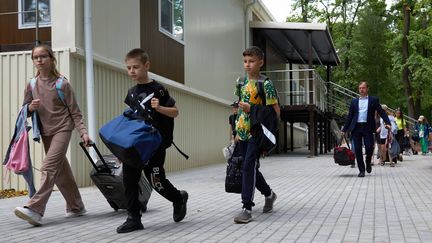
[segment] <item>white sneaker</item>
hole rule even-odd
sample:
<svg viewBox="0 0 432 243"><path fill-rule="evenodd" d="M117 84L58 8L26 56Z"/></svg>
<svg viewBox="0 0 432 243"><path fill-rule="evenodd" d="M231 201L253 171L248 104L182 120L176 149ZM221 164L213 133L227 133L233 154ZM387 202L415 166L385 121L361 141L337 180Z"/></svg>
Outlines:
<svg viewBox="0 0 432 243"><path fill-rule="evenodd" d="M65 215L66 218L73 218L83 216L87 214L87 210L84 208L83 208L78 212L67 212Z"/></svg>
<svg viewBox="0 0 432 243"><path fill-rule="evenodd" d="M16 207L14 211L15 215L20 218L35 226L38 226L42 225L41 221L42 217L39 213L35 212L32 210L28 208L20 207Z"/></svg>

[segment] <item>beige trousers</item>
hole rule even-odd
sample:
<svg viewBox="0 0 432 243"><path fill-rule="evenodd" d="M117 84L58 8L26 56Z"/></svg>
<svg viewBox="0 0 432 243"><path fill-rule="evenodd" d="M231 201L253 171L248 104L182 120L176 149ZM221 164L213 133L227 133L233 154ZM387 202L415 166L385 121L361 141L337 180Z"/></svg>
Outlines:
<svg viewBox="0 0 432 243"><path fill-rule="evenodd" d="M61 132L51 136L42 136L46 156L43 161L41 171L41 184L39 189L30 200L25 207L27 207L43 216L45 211L48 200L53 190L54 185L56 185L62 194L66 201L66 212L79 212L84 206L77 185L73 176L72 171L66 156L67 151L71 136L71 132Z"/></svg>

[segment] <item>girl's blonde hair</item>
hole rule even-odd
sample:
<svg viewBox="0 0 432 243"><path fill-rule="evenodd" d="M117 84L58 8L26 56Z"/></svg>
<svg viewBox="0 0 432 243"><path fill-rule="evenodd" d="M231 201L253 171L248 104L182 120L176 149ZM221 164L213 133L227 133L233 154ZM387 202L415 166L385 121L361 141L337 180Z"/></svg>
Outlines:
<svg viewBox="0 0 432 243"><path fill-rule="evenodd" d="M40 45L36 45L32 50L31 57L33 61L33 57L34 51L35 49L40 48L44 49L48 54L51 60L52 60L51 71L50 73L57 78L61 76L60 72L56 69L57 61L51 48L47 45L43 44L38 44ZM37 76L40 74L39 71L37 71L35 76Z"/></svg>

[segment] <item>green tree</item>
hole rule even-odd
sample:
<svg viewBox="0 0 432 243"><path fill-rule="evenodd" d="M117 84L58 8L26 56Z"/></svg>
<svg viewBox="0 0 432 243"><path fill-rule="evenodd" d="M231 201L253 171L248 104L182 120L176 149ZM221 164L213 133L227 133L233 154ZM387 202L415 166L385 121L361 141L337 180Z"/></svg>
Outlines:
<svg viewBox="0 0 432 243"><path fill-rule="evenodd" d="M315 17L311 14L315 13L314 0L293 0L292 9L296 10L300 8L300 15L296 14L295 13L292 17L288 17L287 20L289 22L311 22L311 20Z"/></svg>
<svg viewBox="0 0 432 243"><path fill-rule="evenodd" d="M342 85L350 87L355 86L355 90L356 88L357 81L353 81L348 75L350 66L350 52L352 43L353 33L356 26L359 11L366 2L365 0L314 0L304 1L296 0L293 5L293 11L301 7L301 15L299 16L295 14L292 16L287 18L287 21L299 21L306 22L308 21L303 21L305 16L309 22L315 21L326 23L333 38L339 56L342 61L342 65L333 69L334 80Z"/></svg>
<svg viewBox="0 0 432 243"><path fill-rule="evenodd" d="M363 80L368 81L370 87L369 90L371 94L380 96L383 101L390 105L393 94L388 90L394 90L394 85L389 79L389 74L391 67L391 57L388 48L388 38L389 32L386 17L386 5L384 0L370 0L360 12L359 16L359 20L355 29L352 40L352 48L350 54L351 60L349 70L349 79L358 81Z"/></svg>
<svg viewBox="0 0 432 243"><path fill-rule="evenodd" d="M376 94L380 96L381 100L392 107L402 107L412 118L422 114L428 116L432 113L432 62L431 54L432 50L432 27L429 23L432 19L432 0L400 0L391 7L389 12L384 0L296 0L293 5L294 15L289 17L286 21L319 22L326 22L330 31L337 51L342 62L340 66L333 68L333 81L356 92L358 81L367 79L371 86L371 94ZM298 8L301 12L295 12Z"/></svg>
<svg viewBox="0 0 432 243"><path fill-rule="evenodd" d="M420 114L430 116L432 105L432 92L430 88L432 83L431 59L430 54L432 47L432 29L429 23L432 15L431 4L430 0L421 0L419 1L401 1L395 5L393 10L394 16L393 22L395 37L391 45L393 50L392 57L393 71L400 74L399 78L404 87L404 93L407 100L406 105L409 116L416 117Z"/></svg>

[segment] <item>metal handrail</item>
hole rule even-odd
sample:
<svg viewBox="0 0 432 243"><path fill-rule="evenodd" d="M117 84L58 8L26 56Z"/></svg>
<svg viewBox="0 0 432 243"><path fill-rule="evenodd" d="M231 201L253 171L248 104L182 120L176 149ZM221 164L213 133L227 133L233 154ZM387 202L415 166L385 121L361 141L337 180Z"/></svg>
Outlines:
<svg viewBox="0 0 432 243"><path fill-rule="evenodd" d="M308 104L314 104L321 110L325 111L327 108L327 95L328 91L326 85L322 78L318 75L314 69L296 69L294 70L278 70L264 71L265 74L274 82L275 86L279 86L278 91L279 96L283 105ZM291 90L291 81L295 82L295 90ZM293 78L289 80L288 75Z"/></svg>
<svg viewBox="0 0 432 243"><path fill-rule="evenodd" d="M352 99L359 97L359 94L349 89L331 81L324 81L315 69L294 69L290 70L272 70L262 72L270 77L273 82L283 88L278 90L279 97L282 98L283 105L312 104L316 105L321 110L326 111L335 112L342 116L347 113ZM404 114L404 118L407 123L413 125L417 120ZM295 82L295 90L290 90L290 83L291 81ZM289 79L290 73L292 73L292 80ZM312 87L309 87L310 81L312 81ZM309 72L312 72L312 76L309 76ZM280 72L281 76L275 76ZM390 108L393 113L395 110ZM306 90L301 90L301 87Z"/></svg>
<svg viewBox="0 0 432 243"><path fill-rule="evenodd" d="M351 99L359 97L359 94L356 93L340 85L330 81L331 82L327 82L331 85L334 86L333 90L341 94L342 94L342 96L348 97ZM409 124L412 125L414 125L416 121L416 119L408 116L404 114L403 116L405 121ZM396 109L395 109L388 107L389 110L393 113L395 113ZM334 99L335 99L339 98L340 101L340 97L336 96L335 96L331 98ZM349 103L347 105L349 108Z"/></svg>

